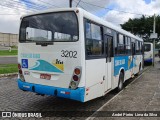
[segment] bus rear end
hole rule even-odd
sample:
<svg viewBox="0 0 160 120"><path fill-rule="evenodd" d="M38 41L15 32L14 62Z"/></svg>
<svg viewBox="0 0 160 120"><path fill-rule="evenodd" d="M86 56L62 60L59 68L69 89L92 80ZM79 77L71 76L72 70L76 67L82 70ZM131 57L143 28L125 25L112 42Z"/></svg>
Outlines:
<svg viewBox="0 0 160 120"><path fill-rule="evenodd" d="M84 102L84 93L85 89L84 86L84 82L81 80L82 76L82 60L83 56L81 54L81 42L79 36L79 10L72 10L68 11L50 12L31 15L22 18L20 29L19 43L18 50L18 66L19 72L18 81L18 85L21 90L34 92L40 94L45 95L49 95L67 98Z"/></svg>
<svg viewBox="0 0 160 120"><path fill-rule="evenodd" d="M144 43L144 61L145 63L149 63L152 64L153 60L153 44L151 43Z"/></svg>

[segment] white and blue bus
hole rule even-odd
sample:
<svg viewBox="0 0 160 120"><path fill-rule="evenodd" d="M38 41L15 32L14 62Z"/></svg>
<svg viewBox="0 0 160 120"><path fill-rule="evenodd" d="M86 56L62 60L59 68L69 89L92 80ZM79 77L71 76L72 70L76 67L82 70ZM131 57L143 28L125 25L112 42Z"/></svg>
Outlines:
<svg viewBox="0 0 160 120"><path fill-rule="evenodd" d="M95 98L103 96L110 91L116 88L120 91L123 87L123 83L127 80L132 77L139 72L142 68L142 60L143 62L142 50L143 40L120 28L115 26L110 23L103 20L93 15L82 9L78 8L66 8L61 9L57 9L28 15L21 18L20 31L19 35L18 56L18 70L19 68L18 84L19 88L24 91L29 91L44 95L48 95L66 98L84 102L88 101Z"/></svg>
<svg viewBox="0 0 160 120"><path fill-rule="evenodd" d="M153 60L153 43L145 42L144 43L144 63L147 63L152 64Z"/></svg>

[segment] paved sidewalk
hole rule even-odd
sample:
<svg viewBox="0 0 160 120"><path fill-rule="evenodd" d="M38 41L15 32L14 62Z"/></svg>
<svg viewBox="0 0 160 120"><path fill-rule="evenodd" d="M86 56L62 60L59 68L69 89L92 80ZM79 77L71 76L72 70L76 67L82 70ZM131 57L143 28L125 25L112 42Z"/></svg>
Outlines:
<svg viewBox="0 0 160 120"><path fill-rule="evenodd" d="M160 113L160 62L156 62L155 67L151 67L150 69L143 73L141 77L134 81L131 85L127 86L124 90L104 107L101 111L159 111ZM160 120L160 117L95 117L94 120L135 120Z"/></svg>

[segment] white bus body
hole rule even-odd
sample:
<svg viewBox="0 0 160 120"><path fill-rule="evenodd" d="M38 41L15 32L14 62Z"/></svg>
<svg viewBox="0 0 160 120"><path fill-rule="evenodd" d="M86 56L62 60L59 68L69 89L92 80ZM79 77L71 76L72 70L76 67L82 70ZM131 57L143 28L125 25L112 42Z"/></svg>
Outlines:
<svg viewBox="0 0 160 120"><path fill-rule="evenodd" d="M18 85L21 90L34 92L39 94L43 94L66 98L84 102L88 101L95 98L103 96L110 91L118 87L120 90L124 81L132 77L139 72L142 68L142 50L143 40L89 13L79 8L67 8L65 9L57 9L29 15L21 17L21 21L19 38L18 53L18 69L19 67Z"/></svg>
<svg viewBox="0 0 160 120"><path fill-rule="evenodd" d="M147 63L152 63L153 61L153 43L145 42L144 43L144 62Z"/></svg>

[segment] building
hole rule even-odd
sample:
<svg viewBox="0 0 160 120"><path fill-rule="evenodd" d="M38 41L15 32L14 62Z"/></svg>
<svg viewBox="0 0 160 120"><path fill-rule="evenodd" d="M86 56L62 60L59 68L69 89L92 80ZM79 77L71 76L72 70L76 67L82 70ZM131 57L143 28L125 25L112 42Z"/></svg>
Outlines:
<svg viewBox="0 0 160 120"><path fill-rule="evenodd" d="M0 33L0 46L17 46L18 44L18 34L6 33Z"/></svg>

